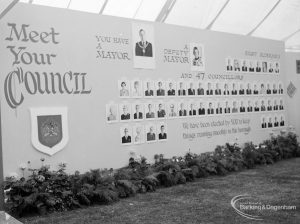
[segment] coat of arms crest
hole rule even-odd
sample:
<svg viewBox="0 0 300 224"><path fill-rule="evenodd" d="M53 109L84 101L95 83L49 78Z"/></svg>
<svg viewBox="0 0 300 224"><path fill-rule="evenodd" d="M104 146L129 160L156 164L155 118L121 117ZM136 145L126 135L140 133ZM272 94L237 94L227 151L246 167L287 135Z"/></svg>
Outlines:
<svg viewBox="0 0 300 224"><path fill-rule="evenodd" d="M32 138L31 136L33 146L38 150L49 155L52 155L63 149L66 145L68 141L68 136L67 113L67 108L31 108Z"/></svg>

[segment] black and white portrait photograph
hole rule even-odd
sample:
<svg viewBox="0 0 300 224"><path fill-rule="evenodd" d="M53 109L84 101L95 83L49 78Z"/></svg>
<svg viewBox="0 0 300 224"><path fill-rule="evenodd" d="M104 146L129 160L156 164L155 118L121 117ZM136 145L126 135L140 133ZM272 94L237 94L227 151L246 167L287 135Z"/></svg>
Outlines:
<svg viewBox="0 0 300 224"><path fill-rule="evenodd" d="M195 89L196 85L195 85L194 81L189 81L187 85L188 85L188 90L187 88L188 92L187 90L188 96L190 96L191 97L196 95L196 90Z"/></svg>
<svg viewBox="0 0 300 224"><path fill-rule="evenodd" d="M120 127L121 143L123 145L131 145L132 143L132 130L131 126L127 125L125 125Z"/></svg>
<svg viewBox="0 0 300 224"><path fill-rule="evenodd" d="M144 89L143 90L145 99L146 98L151 98L155 96L156 94L154 81L147 79L147 80L143 82Z"/></svg>
<svg viewBox="0 0 300 224"><path fill-rule="evenodd" d="M118 84L119 96L121 98L130 98L130 86L131 84L129 80L125 79L120 79L122 80L118 80Z"/></svg>
<svg viewBox="0 0 300 224"><path fill-rule="evenodd" d="M108 104L106 104L106 120L108 123L112 123L117 122L119 121L118 108L118 104L112 102Z"/></svg>
<svg viewBox="0 0 300 224"><path fill-rule="evenodd" d="M225 62L226 60L225 65L226 63L225 67L226 65L226 71L233 71L233 59L231 58L226 58Z"/></svg>
<svg viewBox="0 0 300 224"><path fill-rule="evenodd" d="M131 109L134 122L135 121L142 121L144 118L144 104L139 101L132 103L132 107Z"/></svg>
<svg viewBox="0 0 300 224"><path fill-rule="evenodd" d="M202 96L205 95L205 88L204 90L205 86L205 83L201 81L197 82L196 83L196 92L198 96Z"/></svg>
<svg viewBox="0 0 300 224"><path fill-rule="evenodd" d="M134 23L136 22L132 23L132 38L134 45L133 43L134 61L134 67L136 68L153 69L155 68L155 54L154 33L154 27L152 24L144 23Z"/></svg>
<svg viewBox="0 0 300 224"><path fill-rule="evenodd" d="M155 123L147 123L145 127L146 135L146 142L148 143L152 143L157 141L157 131Z"/></svg>
<svg viewBox="0 0 300 224"><path fill-rule="evenodd" d="M187 108L187 103L184 102L186 101L181 101L183 100L179 101L178 106L178 117L182 118L187 116L188 115Z"/></svg>
<svg viewBox="0 0 300 224"><path fill-rule="evenodd" d="M159 122L157 126L157 129L158 141L166 141L168 138L167 126L166 122Z"/></svg>
<svg viewBox="0 0 300 224"><path fill-rule="evenodd" d="M165 97L166 95L166 90L165 81L161 80L159 80L155 82L156 90L156 96L159 97Z"/></svg>
<svg viewBox="0 0 300 224"><path fill-rule="evenodd" d="M133 143L136 144L141 144L145 142L145 133L144 126L140 124L137 124L132 127L133 133Z"/></svg>
<svg viewBox="0 0 300 224"><path fill-rule="evenodd" d="M267 128L267 118L264 114L262 117L261 115L261 128L263 128L263 129Z"/></svg>
<svg viewBox="0 0 300 224"><path fill-rule="evenodd" d="M166 90L167 94L165 94L169 97L174 97L178 94L175 93L177 92L176 89L177 91L176 85L177 87L176 83L177 85L176 81L172 80L170 80L170 79L166 81Z"/></svg>
<svg viewBox="0 0 300 224"><path fill-rule="evenodd" d="M151 101L152 102L148 102L144 104L144 108L145 118L147 120L155 119L156 118L155 103Z"/></svg>
<svg viewBox="0 0 300 224"><path fill-rule="evenodd" d="M119 110L120 122L127 122L131 120L131 104L127 102L122 102L124 103L119 104Z"/></svg>
<svg viewBox="0 0 300 224"><path fill-rule="evenodd" d="M203 44L197 43L190 43L190 59L191 71L205 71L205 63L204 48Z"/></svg>
<svg viewBox="0 0 300 224"><path fill-rule="evenodd" d="M141 98L143 95L143 85L141 81L142 80L136 79L135 79L131 81L131 97L134 98Z"/></svg>
<svg viewBox="0 0 300 224"><path fill-rule="evenodd" d="M179 97L183 97L187 95L187 85L185 81L183 80L181 80L177 82L177 89L178 95Z"/></svg>
<svg viewBox="0 0 300 224"><path fill-rule="evenodd" d="M169 101L167 104L167 109L168 107L167 111L168 119L170 119L177 118L178 114L178 110L177 103L176 101Z"/></svg>
<svg viewBox="0 0 300 224"><path fill-rule="evenodd" d="M165 119L167 116L166 112L165 103L162 101L158 101L160 102L156 103L156 115L158 116L155 116L159 119Z"/></svg>
<svg viewBox="0 0 300 224"><path fill-rule="evenodd" d="M248 60L244 59L242 59L241 62L241 71L244 72L248 72L249 71L248 68Z"/></svg>
<svg viewBox="0 0 300 224"><path fill-rule="evenodd" d="M188 100L188 116L196 116L197 114L197 105L195 101L190 100L189 102Z"/></svg>
<svg viewBox="0 0 300 224"><path fill-rule="evenodd" d="M197 104L199 105L198 110L198 115L202 116L206 115L206 102L202 100Z"/></svg>

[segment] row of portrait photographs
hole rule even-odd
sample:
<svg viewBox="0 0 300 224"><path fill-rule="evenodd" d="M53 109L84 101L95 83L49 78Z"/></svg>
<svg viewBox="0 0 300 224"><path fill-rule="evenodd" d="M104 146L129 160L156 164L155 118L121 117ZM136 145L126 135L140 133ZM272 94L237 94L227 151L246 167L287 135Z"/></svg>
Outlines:
<svg viewBox="0 0 300 224"><path fill-rule="evenodd" d="M158 141L161 142L165 141L168 139L167 130L167 126L165 122L159 122L157 123L147 123L146 125L136 124L131 126L127 125L120 127L121 143L123 145L137 144L141 144L146 142L149 143L153 143Z"/></svg>
<svg viewBox="0 0 300 224"><path fill-rule="evenodd" d="M168 81L158 80L157 81L149 80L142 81L138 79L131 80L123 79L118 81L119 94L120 98L139 98L146 97L144 98L159 97L184 97L188 96L191 97L200 96L207 95L205 96L222 95L258 95L283 94L283 84L280 82L214 82L192 81L187 81L179 80L181 81L167 80Z"/></svg>
<svg viewBox="0 0 300 224"><path fill-rule="evenodd" d="M279 74L280 72L280 63L278 62L266 61L254 60L240 59L226 58L226 71L232 72L236 72L255 73L260 73L275 74Z"/></svg>
<svg viewBox="0 0 300 224"><path fill-rule="evenodd" d="M281 127L285 126L285 119L283 114L277 114L273 115L269 114L271 115L265 115L261 117L261 128L274 128Z"/></svg>
<svg viewBox="0 0 300 224"><path fill-rule="evenodd" d="M132 103L124 102L120 104L110 103L106 105L106 120L108 123L119 122L137 121L172 118L181 118L189 116L214 115L237 113L262 112L269 111L267 112L280 111L284 111L284 103L282 98L263 98L254 100L249 98L250 99L226 99L199 101L192 100L186 101L185 100L165 102L162 101L158 102L152 102L144 103L138 102Z"/></svg>

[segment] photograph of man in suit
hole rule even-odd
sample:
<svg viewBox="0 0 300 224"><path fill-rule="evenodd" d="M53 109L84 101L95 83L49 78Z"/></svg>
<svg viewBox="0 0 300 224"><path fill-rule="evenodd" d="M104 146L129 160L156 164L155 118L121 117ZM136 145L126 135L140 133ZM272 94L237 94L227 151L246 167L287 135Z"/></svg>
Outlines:
<svg viewBox="0 0 300 224"><path fill-rule="evenodd" d="M270 99L268 100L267 111L272 111L271 99L270 101Z"/></svg>
<svg viewBox="0 0 300 224"><path fill-rule="evenodd" d="M197 113L196 109L194 109L194 103L190 103L189 117L190 116L195 116Z"/></svg>
<svg viewBox="0 0 300 224"><path fill-rule="evenodd" d="M231 113L230 112L229 102L227 101L225 102L225 106L224 110L225 114Z"/></svg>
<svg viewBox="0 0 300 224"><path fill-rule="evenodd" d="M273 94L277 94L277 87L275 83L273 84L273 88L272 92Z"/></svg>
<svg viewBox="0 0 300 224"><path fill-rule="evenodd" d="M251 100L248 100L247 112L252 112L253 110L253 108L251 104Z"/></svg>
<svg viewBox="0 0 300 224"><path fill-rule="evenodd" d="M234 71L240 71L240 67L238 59L234 59Z"/></svg>
<svg viewBox="0 0 300 224"><path fill-rule="evenodd" d="M281 98L280 101L279 110L284 110L283 100Z"/></svg>
<svg viewBox="0 0 300 224"><path fill-rule="evenodd" d="M255 71L257 72L261 72L261 66L260 61L257 61L257 63Z"/></svg>
<svg viewBox="0 0 300 224"><path fill-rule="evenodd" d="M251 86L249 82L247 85L246 93L247 95L251 95L252 93Z"/></svg>
<svg viewBox="0 0 300 224"><path fill-rule="evenodd" d="M281 116L280 125L280 126L284 126L284 120L283 116Z"/></svg>
<svg viewBox="0 0 300 224"><path fill-rule="evenodd" d="M202 49L200 49L200 53L198 47L194 47L193 50L193 55L194 57L192 63L193 66L201 66L201 67L203 66L202 55Z"/></svg>
<svg viewBox="0 0 300 224"><path fill-rule="evenodd" d="M271 94L272 92L270 88L270 84L268 82L267 87L266 93L268 94Z"/></svg>
<svg viewBox="0 0 300 224"><path fill-rule="evenodd" d="M222 110L221 103L219 102L217 103L216 114L222 114Z"/></svg>
<svg viewBox="0 0 300 224"><path fill-rule="evenodd" d="M254 88L253 93L254 95L258 95L259 93L258 89L257 91L257 86L258 85L254 84Z"/></svg>
<svg viewBox="0 0 300 224"><path fill-rule="evenodd" d="M124 128L124 136L122 138L122 144L131 143L131 135L130 137L128 128Z"/></svg>
<svg viewBox="0 0 300 224"><path fill-rule="evenodd" d="M173 83L171 82L169 82L169 90L167 92L168 96L175 96L175 89L173 87Z"/></svg>
<svg viewBox="0 0 300 224"><path fill-rule="evenodd" d="M233 104L232 113L237 113L238 112L237 103L236 101L233 101Z"/></svg>
<svg viewBox="0 0 300 224"><path fill-rule="evenodd" d="M176 117L177 115L176 111L175 110L175 106L172 102L169 106L169 117Z"/></svg>
<svg viewBox="0 0 300 224"><path fill-rule="evenodd" d="M262 72L266 73L268 71L267 68L267 62L262 62Z"/></svg>
<svg viewBox="0 0 300 224"><path fill-rule="evenodd" d="M232 71L233 69L233 67L231 63L231 59L229 58L228 57L227 64L227 68L226 66L227 70L228 71Z"/></svg>
<svg viewBox="0 0 300 224"><path fill-rule="evenodd" d="M275 64L275 73L279 73L279 63L277 61Z"/></svg>
<svg viewBox="0 0 300 224"><path fill-rule="evenodd" d="M265 119L265 117L263 117L262 120L262 128L266 128L267 126Z"/></svg>
<svg viewBox="0 0 300 224"><path fill-rule="evenodd" d="M188 95L190 96L194 96L195 94L195 90L193 86L193 82L190 82L190 88L188 90Z"/></svg>
<svg viewBox="0 0 300 224"><path fill-rule="evenodd" d="M209 108L207 110L207 114L210 115L214 114L214 110L213 107L212 102L209 102Z"/></svg>
<svg viewBox="0 0 300 224"><path fill-rule="evenodd" d="M159 134L159 140L163 140L167 139L167 133L165 131L165 127L166 126L162 125L160 127L161 132Z"/></svg>
<svg viewBox="0 0 300 224"><path fill-rule="evenodd" d="M272 118L273 117L269 117L268 126L268 128L272 128L273 127Z"/></svg>
<svg viewBox="0 0 300 224"><path fill-rule="evenodd" d="M128 106L127 105L123 105L123 109L122 107L123 111L123 114L121 114L121 120L130 120L130 113L128 111Z"/></svg>
<svg viewBox="0 0 300 224"><path fill-rule="evenodd" d="M242 64L242 70L243 72L247 72L248 70L247 64L245 59L244 61L243 59Z"/></svg>
<svg viewBox="0 0 300 224"><path fill-rule="evenodd" d="M258 105L258 101L255 101L255 105L254 110L255 112L259 112L260 110L260 109Z"/></svg>
<svg viewBox="0 0 300 224"><path fill-rule="evenodd" d="M206 95L213 95L213 90L211 88L211 84L209 81L207 91L206 90Z"/></svg>
<svg viewBox="0 0 300 224"><path fill-rule="evenodd" d="M255 70L253 65L253 61L250 60L249 64L250 64L249 68L249 72L254 72Z"/></svg>
<svg viewBox="0 0 300 224"><path fill-rule="evenodd" d="M262 100L261 103L261 109L259 110L263 111L266 111L266 106L265 108L264 100Z"/></svg>
<svg viewBox="0 0 300 224"><path fill-rule="evenodd" d="M146 85L145 96L153 96L154 94L153 90L151 88L151 82L147 82Z"/></svg>
<svg viewBox="0 0 300 224"><path fill-rule="evenodd" d="M147 141L154 141L155 139L154 127L152 126L150 126L149 131L147 134Z"/></svg>
<svg viewBox="0 0 300 224"><path fill-rule="evenodd" d="M165 96L165 89L164 91L162 83L160 80L158 83L157 96Z"/></svg>
<svg viewBox="0 0 300 224"><path fill-rule="evenodd" d="M197 90L197 94L200 95L204 95L204 90L202 86L202 84L203 83L199 82L199 88Z"/></svg>
<svg viewBox="0 0 300 224"><path fill-rule="evenodd" d="M139 31L140 41L136 43L135 50L135 54L136 56L153 57L152 46L152 44L146 40L146 33L144 29L140 29Z"/></svg>
<svg viewBox="0 0 300 224"><path fill-rule="evenodd" d="M269 73L273 73L274 72L273 65L270 61L269 66Z"/></svg>
<svg viewBox="0 0 300 224"><path fill-rule="evenodd" d="M179 83L178 96L185 96L186 94L186 92L185 87L183 82L181 82Z"/></svg>
<svg viewBox="0 0 300 224"><path fill-rule="evenodd" d="M136 104L135 107L134 119L136 120L139 119L143 119L143 114L140 110L140 105L138 104Z"/></svg>
<svg viewBox="0 0 300 224"><path fill-rule="evenodd" d="M219 85L220 84L216 83L215 95L221 95L221 88L220 90Z"/></svg>
<svg viewBox="0 0 300 224"><path fill-rule="evenodd" d="M226 83L225 82L224 87L223 95L229 95L230 93L229 89L228 88L228 84Z"/></svg>
<svg viewBox="0 0 300 224"><path fill-rule="evenodd" d="M164 118L166 114L165 109L164 111L162 103L159 103L158 107L157 116L159 118Z"/></svg>
<svg viewBox="0 0 300 224"><path fill-rule="evenodd" d="M245 105L244 107L244 103L245 102L241 101L240 106L240 112L242 113L246 112Z"/></svg>
<svg viewBox="0 0 300 224"><path fill-rule="evenodd" d="M274 127L278 127L279 125L279 123L277 117L275 115L274 122Z"/></svg>
<svg viewBox="0 0 300 224"><path fill-rule="evenodd" d="M198 114L201 115L205 115L205 109L202 102L200 102L200 105L198 110Z"/></svg>
<svg viewBox="0 0 300 224"><path fill-rule="evenodd" d="M242 83L240 84L239 95L244 95L245 93L245 91L243 87L243 84Z"/></svg>
<svg viewBox="0 0 300 224"><path fill-rule="evenodd" d="M146 114L146 119L156 118L155 117L155 113L151 110L153 110L153 106L150 102L150 104L148 104L148 112Z"/></svg>
<svg viewBox="0 0 300 224"><path fill-rule="evenodd" d="M185 108L185 105L182 101L180 104L179 116L181 117L183 116L187 116L187 112Z"/></svg>
<svg viewBox="0 0 300 224"><path fill-rule="evenodd" d="M278 92L278 94L283 94L283 90L282 85L283 84L279 83Z"/></svg>
<svg viewBox="0 0 300 224"><path fill-rule="evenodd" d="M232 84L232 89L231 94L233 95L237 95L237 91L235 85L235 83Z"/></svg>
<svg viewBox="0 0 300 224"><path fill-rule="evenodd" d="M278 110L279 108L277 104L277 100L275 98L274 101L273 110Z"/></svg>

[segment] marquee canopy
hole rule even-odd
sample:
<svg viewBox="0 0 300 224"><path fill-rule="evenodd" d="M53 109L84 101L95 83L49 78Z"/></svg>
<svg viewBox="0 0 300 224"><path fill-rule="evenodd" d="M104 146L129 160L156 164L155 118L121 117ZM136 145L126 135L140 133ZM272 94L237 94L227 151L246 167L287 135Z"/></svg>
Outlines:
<svg viewBox="0 0 300 224"><path fill-rule="evenodd" d="M88 12L143 20L161 22L197 28L251 36L285 41L286 51L300 51L300 0L20 0L20 2L64 8Z"/></svg>

